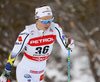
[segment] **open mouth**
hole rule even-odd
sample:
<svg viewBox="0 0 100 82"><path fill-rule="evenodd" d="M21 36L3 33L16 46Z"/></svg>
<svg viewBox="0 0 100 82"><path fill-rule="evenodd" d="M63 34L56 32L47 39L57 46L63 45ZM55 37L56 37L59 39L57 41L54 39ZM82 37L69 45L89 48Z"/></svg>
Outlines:
<svg viewBox="0 0 100 82"><path fill-rule="evenodd" d="M45 27L45 29L48 29L50 27Z"/></svg>

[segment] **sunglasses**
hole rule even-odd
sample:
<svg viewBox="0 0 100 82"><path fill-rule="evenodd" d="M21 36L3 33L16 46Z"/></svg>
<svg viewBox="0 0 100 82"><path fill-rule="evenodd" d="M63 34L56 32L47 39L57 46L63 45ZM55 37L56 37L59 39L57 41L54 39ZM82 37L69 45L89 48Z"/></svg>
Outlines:
<svg viewBox="0 0 100 82"><path fill-rule="evenodd" d="M54 17L50 20L46 20L38 19L42 22L40 23L48 24L46 23L51 23L53 21Z"/></svg>

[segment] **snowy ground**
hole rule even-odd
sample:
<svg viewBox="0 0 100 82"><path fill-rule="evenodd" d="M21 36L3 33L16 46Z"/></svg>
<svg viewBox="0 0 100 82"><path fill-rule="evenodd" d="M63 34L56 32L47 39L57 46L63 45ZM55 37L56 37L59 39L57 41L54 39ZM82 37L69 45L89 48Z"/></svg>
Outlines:
<svg viewBox="0 0 100 82"><path fill-rule="evenodd" d="M90 69L89 68L89 63L88 58L86 52L82 51L77 47L76 47L73 52L75 52L71 54L71 64L72 68L70 72L71 72L71 76L72 78L70 82L95 82ZM55 76L54 82L67 82L67 77L63 72L65 71L60 72L62 71L56 70L62 66L62 65L58 63L58 64L53 61L51 61L47 66L46 71L46 75L51 79ZM63 60L65 60L63 59L68 57L66 55L61 49L60 53L64 55L61 55ZM46 82L45 80L44 82ZM79 54L80 53L82 54Z"/></svg>
<svg viewBox="0 0 100 82"><path fill-rule="evenodd" d="M71 74L73 78L71 82L95 82L92 75L91 70L89 68L89 61L87 60L89 60L86 53L85 53L81 51L80 53L84 53L82 54L78 54L79 52L77 54L73 54L72 57L72 63L73 61L72 65L73 63L72 67L73 66L71 70ZM78 49L75 51L79 50L79 48L75 48Z"/></svg>

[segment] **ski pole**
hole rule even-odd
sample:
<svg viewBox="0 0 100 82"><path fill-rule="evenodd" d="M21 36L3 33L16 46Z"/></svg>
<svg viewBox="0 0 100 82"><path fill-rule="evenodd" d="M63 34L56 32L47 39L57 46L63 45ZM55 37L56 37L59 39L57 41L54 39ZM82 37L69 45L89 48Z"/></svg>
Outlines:
<svg viewBox="0 0 100 82"><path fill-rule="evenodd" d="M70 48L68 48L68 82L70 82ZM68 45L69 45L71 41L71 37L68 37Z"/></svg>

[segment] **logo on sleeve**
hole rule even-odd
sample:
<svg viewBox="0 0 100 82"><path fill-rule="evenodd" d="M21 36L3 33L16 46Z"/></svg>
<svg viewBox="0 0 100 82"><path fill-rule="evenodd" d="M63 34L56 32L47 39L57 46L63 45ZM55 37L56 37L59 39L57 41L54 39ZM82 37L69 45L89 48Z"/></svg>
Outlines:
<svg viewBox="0 0 100 82"><path fill-rule="evenodd" d="M18 41L22 42L20 41L22 41L22 37L20 35L18 38Z"/></svg>
<svg viewBox="0 0 100 82"><path fill-rule="evenodd" d="M66 40L65 36L66 35L62 34L62 39L65 40Z"/></svg>
<svg viewBox="0 0 100 82"><path fill-rule="evenodd" d="M34 30L32 30L31 33L31 35L34 35Z"/></svg>

